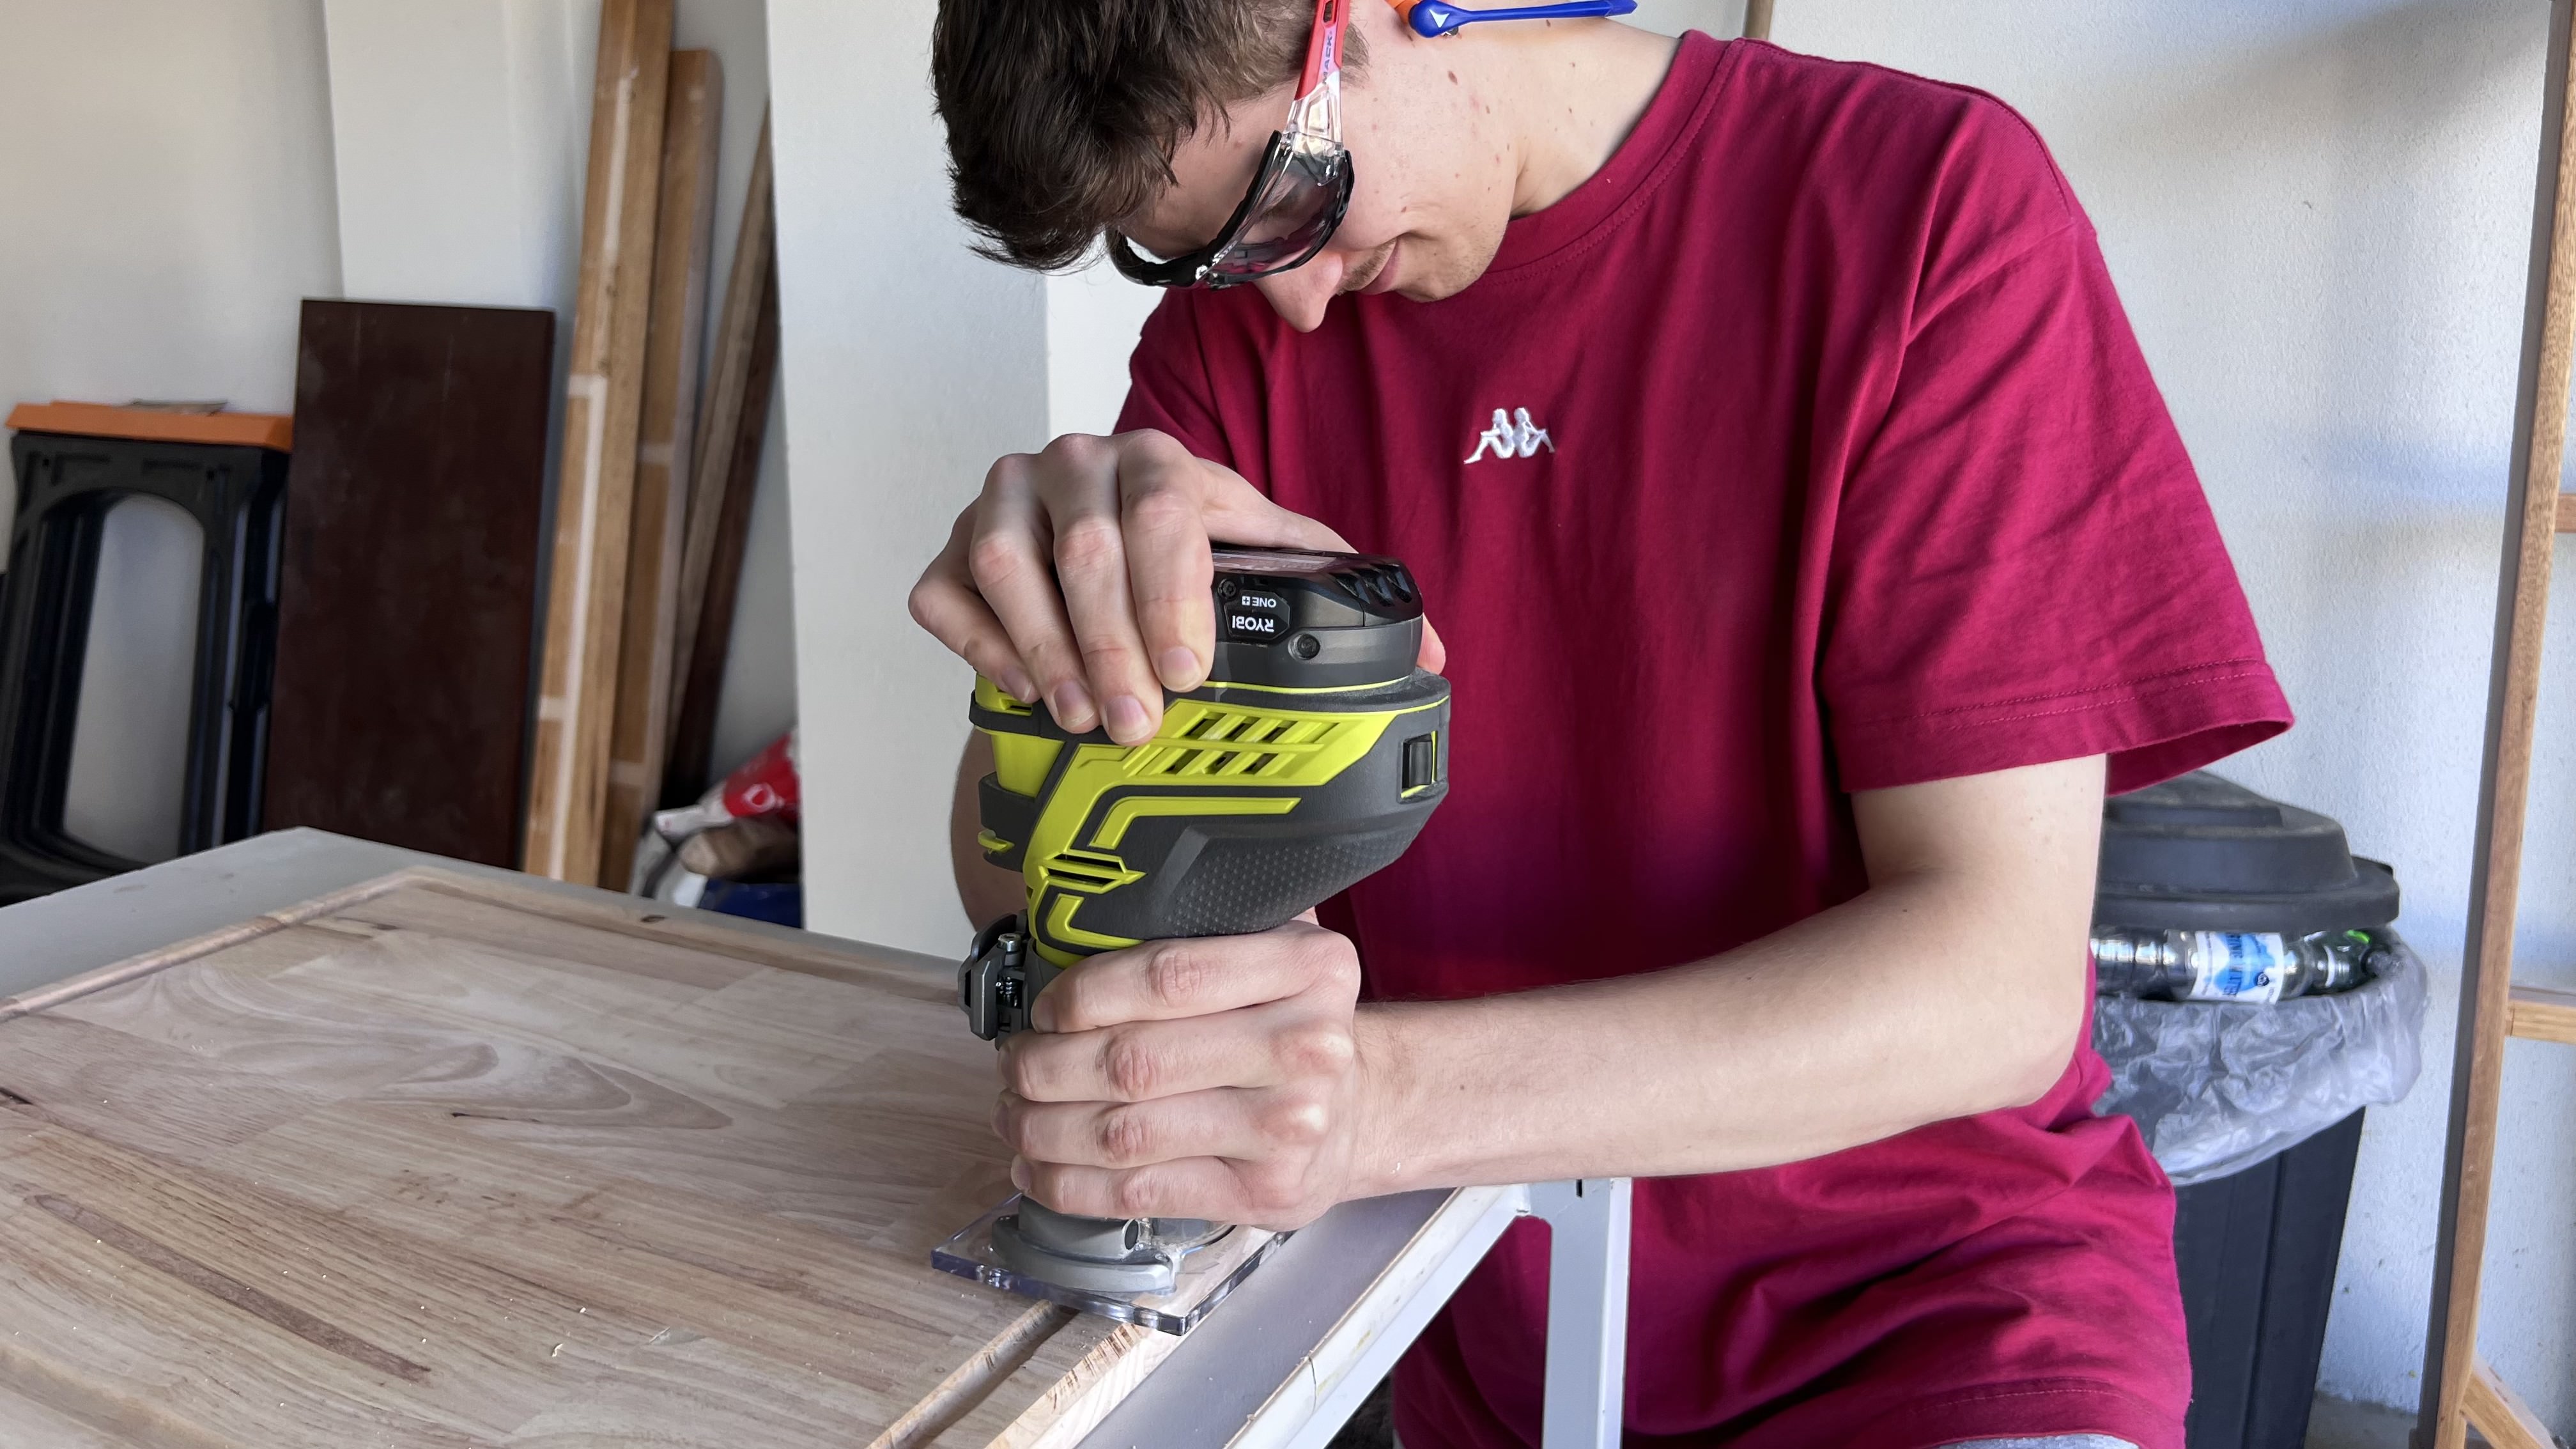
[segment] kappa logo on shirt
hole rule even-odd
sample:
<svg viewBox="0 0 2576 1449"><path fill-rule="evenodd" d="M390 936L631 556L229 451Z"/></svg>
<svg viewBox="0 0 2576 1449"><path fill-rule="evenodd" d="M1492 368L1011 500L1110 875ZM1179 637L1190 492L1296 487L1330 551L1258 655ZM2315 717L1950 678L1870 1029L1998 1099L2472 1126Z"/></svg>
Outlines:
<svg viewBox="0 0 2576 1449"><path fill-rule="evenodd" d="M1490 454L1501 459L1534 458L1542 445L1552 455L1556 450L1548 430L1535 425L1526 407L1508 411L1500 408L1494 409L1491 426L1480 436L1477 448L1463 462L1473 464Z"/></svg>

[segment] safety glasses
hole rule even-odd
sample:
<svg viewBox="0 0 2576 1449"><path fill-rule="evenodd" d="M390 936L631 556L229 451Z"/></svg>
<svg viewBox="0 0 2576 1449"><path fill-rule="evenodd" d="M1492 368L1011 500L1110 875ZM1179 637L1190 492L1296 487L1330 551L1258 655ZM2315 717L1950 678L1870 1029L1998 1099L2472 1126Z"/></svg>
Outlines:
<svg viewBox="0 0 2576 1449"><path fill-rule="evenodd" d="M1129 279L1154 286L1224 288L1293 269L1319 253L1343 219L1353 190L1353 170L1343 142L1339 110L1341 42L1344 0L1319 0L1298 94L1285 127L1273 136L1247 194L1212 242L1192 252L1160 261L1139 253L1124 235L1112 232L1107 240L1110 260Z"/></svg>
<svg viewBox="0 0 2576 1449"><path fill-rule="evenodd" d="M1128 279L1152 286L1224 288L1287 272L1311 260L1329 241L1347 212L1354 186L1354 166L1342 138L1339 101L1344 0L1319 0L1298 92L1286 126L1272 137L1249 189L1212 242L1193 251L1163 260L1140 253L1125 235L1111 231L1106 242L1110 260ZM1415 33L1431 39L1478 21L1596 17L1633 13L1637 0L1564 0L1560 3L1477 10L1426 0L1389 0Z"/></svg>

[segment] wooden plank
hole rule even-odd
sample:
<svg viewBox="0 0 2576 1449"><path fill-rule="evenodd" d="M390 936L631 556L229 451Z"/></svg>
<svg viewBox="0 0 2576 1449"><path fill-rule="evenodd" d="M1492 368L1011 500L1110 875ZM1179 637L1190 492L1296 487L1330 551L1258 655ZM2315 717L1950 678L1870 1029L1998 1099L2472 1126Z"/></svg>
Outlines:
<svg viewBox="0 0 2576 1449"><path fill-rule="evenodd" d="M2514 986L2510 998L2509 1030L2512 1037L2576 1045L2576 993L2529 986Z"/></svg>
<svg viewBox="0 0 2576 1449"><path fill-rule="evenodd" d="M2482 1360L2475 1362L2465 1397L2467 1421L2496 1449L2557 1449L2557 1440L2521 1396L2506 1383Z"/></svg>
<svg viewBox="0 0 2576 1449"><path fill-rule="evenodd" d="M681 50L672 53L632 532L598 882L615 890L628 885L638 838L648 812L657 805L666 760L679 581L698 404L698 381L711 253L722 73L712 50Z"/></svg>
<svg viewBox="0 0 2576 1449"><path fill-rule="evenodd" d="M374 881L67 982L0 1021L0 1308L0 1426L71 1424L111 1441L188 1446L536 1446L653 1442L1057 1449L1086 1433L1178 1340L990 1290L930 1268L929 1248L1007 1191L1007 1154L990 1132L991 1050L959 1029L948 972L902 954L745 935L616 897L572 898L421 869Z"/></svg>
<svg viewBox="0 0 2576 1449"><path fill-rule="evenodd" d="M267 830L306 826L505 868L518 856L555 320L551 311L310 300L302 304L297 373L297 446L290 470L263 818Z"/></svg>
<svg viewBox="0 0 2576 1449"><path fill-rule="evenodd" d="M2576 112L2567 104L2571 49L2576 43L2569 0L2553 3L2526 326L2512 455L2518 468L2506 529L2461 999L2418 1435L2432 1449L2466 1449L2466 1399L2474 1354L2508 1022L2514 937L2549 589L2567 435L2571 367L2576 367Z"/></svg>
<svg viewBox="0 0 2576 1449"><path fill-rule="evenodd" d="M709 782L712 739L752 503L760 466L778 361L778 307L770 128L764 116L710 369L683 553L670 710L673 726L663 803L677 804L694 798Z"/></svg>
<svg viewBox="0 0 2576 1449"><path fill-rule="evenodd" d="M576 883L593 882L599 863L628 568L672 24L672 0L604 0L601 15L581 255L568 378L542 668L522 865L530 872Z"/></svg>

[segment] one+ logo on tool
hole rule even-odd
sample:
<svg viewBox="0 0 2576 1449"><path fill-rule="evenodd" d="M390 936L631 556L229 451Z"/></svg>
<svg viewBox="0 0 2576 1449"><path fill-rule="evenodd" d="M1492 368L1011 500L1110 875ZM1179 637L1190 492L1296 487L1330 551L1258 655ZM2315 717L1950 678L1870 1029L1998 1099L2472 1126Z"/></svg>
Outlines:
<svg viewBox="0 0 2576 1449"><path fill-rule="evenodd" d="M1501 459L1534 458L1543 445L1550 454L1556 451L1549 432L1534 423L1526 407L1509 411L1498 408L1493 411L1491 425L1480 437L1476 449L1463 462L1473 464L1490 454Z"/></svg>

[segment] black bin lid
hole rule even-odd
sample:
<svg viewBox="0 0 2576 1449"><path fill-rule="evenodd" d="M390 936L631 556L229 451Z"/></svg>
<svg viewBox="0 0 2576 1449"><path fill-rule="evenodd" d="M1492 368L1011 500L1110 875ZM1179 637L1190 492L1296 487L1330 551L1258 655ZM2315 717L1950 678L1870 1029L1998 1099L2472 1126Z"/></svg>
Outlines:
<svg viewBox="0 0 2576 1449"><path fill-rule="evenodd" d="M2399 891L2392 871L2385 864L2351 855L2341 824L2328 817L2270 799L2205 770L2106 801L2095 914L2096 925L2135 928L2303 933L2386 925L2399 913Z"/></svg>

